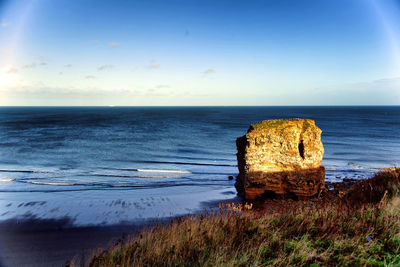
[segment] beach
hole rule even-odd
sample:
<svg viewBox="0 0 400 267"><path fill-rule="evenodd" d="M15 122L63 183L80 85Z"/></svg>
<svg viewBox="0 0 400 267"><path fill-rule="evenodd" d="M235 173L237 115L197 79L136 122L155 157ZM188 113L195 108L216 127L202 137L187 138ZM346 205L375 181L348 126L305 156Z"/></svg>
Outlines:
<svg viewBox="0 0 400 267"><path fill-rule="evenodd" d="M62 266L70 261L76 256L79 262L83 259L88 259L92 252L98 248L105 248L113 244L125 234L136 234L144 225L117 225L111 226L73 227L68 220L52 220L28 219L24 221L17 221L11 220L0 224L0 266Z"/></svg>
<svg viewBox="0 0 400 267"><path fill-rule="evenodd" d="M380 169L400 164L400 142L398 138L400 107L190 107L122 108L96 107L90 108L10 107L0 109L0 225L1 263L4 267L37 263L41 265L63 264L75 256L99 247L105 247L124 233L134 234L145 225L163 222L171 218L196 214L205 210L218 207L220 201L238 201L233 179L238 173L235 142L236 138L245 134L250 124L267 119L286 118L311 118L322 130L322 141L325 151L322 164L326 169L325 181L330 182L339 182L349 178L358 180L370 177Z"/></svg>
<svg viewBox="0 0 400 267"><path fill-rule="evenodd" d="M167 217L149 219L145 219L115 224L84 226L75 225L73 219L68 217L57 219L42 219L28 216L17 219L10 219L0 223L0 267L15 266L36 266L40 267L51 266L62 266L69 263L74 259L76 263L86 262L94 252L108 248L127 240L131 237L136 235L144 229L169 223L173 218ZM219 203L226 202L241 202L240 198L233 196L224 200L202 202L198 212L217 210Z"/></svg>

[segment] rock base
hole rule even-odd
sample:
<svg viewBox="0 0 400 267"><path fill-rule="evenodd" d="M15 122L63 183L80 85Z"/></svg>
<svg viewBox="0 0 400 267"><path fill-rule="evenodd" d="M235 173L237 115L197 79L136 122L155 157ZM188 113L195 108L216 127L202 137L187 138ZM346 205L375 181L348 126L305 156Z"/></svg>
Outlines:
<svg viewBox="0 0 400 267"><path fill-rule="evenodd" d="M238 192L238 195L246 199L251 200L261 197L267 196L286 199L284 198L308 199L318 194L323 188L325 176L325 168L321 165L320 167L311 169L304 169L296 171L266 172L251 172L246 174L248 178L245 182L244 176L239 174L235 186Z"/></svg>

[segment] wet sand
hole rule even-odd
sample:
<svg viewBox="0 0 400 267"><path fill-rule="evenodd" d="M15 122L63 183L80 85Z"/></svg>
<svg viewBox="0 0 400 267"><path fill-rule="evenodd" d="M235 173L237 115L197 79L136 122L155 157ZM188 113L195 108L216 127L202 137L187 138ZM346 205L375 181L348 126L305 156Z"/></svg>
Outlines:
<svg viewBox="0 0 400 267"><path fill-rule="evenodd" d="M73 223L74 219L67 217L60 219L42 219L32 216L28 216L22 219L10 219L0 223L0 267L29 266L66 266L75 256L75 263L79 264L87 261L94 251L98 249L105 249L129 239L129 236L133 236L146 227L158 224L166 224L174 217L143 220L134 222L103 226L94 226L76 227ZM307 201L300 201L277 199L265 199L259 202L254 202L254 211L273 214L276 213L289 212L294 209L303 209L325 201L333 201L339 198L341 190L346 191L356 180L350 179L347 181L332 183L326 182L326 191L321 196L321 198ZM243 200L236 196L225 200L203 201L201 205L203 211L212 211L218 208L218 203L239 203Z"/></svg>
<svg viewBox="0 0 400 267"><path fill-rule="evenodd" d="M123 223L114 225L77 227L73 224L73 219L66 217L62 219L40 219L33 216L29 216L23 219L11 219L0 223L0 267L29 266L63 266L67 264L75 257L75 261L78 265L82 262L86 262L92 253L97 249L106 249L117 243L129 239L129 236L133 236L146 227L158 224L166 224L173 218L154 219L138 221L131 223ZM307 201L302 201L271 199L265 199L260 202L255 202L254 210L272 214L276 213L289 212L294 209L303 208L327 201L333 201L338 198L340 191L348 189L356 180L351 180L337 183L326 183L326 192L318 199ZM240 203L242 199L236 196L229 199L202 202L201 206L203 211L212 211L218 208L218 203Z"/></svg>
<svg viewBox="0 0 400 267"><path fill-rule="evenodd" d="M133 235L150 223L124 224L108 226L78 227L73 227L69 218L57 220L44 220L33 218L28 218L23 220L9 220L0 224L0 267L28 266L63 266L76 256L78 264L83 260L86 261L94 249L99 248L105 248L117 242L124 236Z"/></svg>
<svg viewBox="0 0 400 267"><path fill-rule="evenodd" d="M42 219L32 216L28 216L22 219L10 219L0 223L0 267L28 266L31 267L63 266L67 264L75 257L78 264L87 260L96 249L106 249L117 243L129 239L129 236L133 236L144 228L159 224L166 224L174 217L169 217L143 220L134 222L103 226L76 227L73 223L74 219L67 217L60 219ZM237 202L241 200L236 196L230 199L201 202L201 209L204 211L211 211L217 209L220 202Z"/></svg>

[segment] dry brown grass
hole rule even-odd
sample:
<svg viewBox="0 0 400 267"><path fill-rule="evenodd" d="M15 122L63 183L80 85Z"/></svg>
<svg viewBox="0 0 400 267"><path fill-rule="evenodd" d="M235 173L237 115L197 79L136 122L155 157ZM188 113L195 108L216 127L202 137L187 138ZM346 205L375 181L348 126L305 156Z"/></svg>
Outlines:
<svg viewBox="0 0 400 267"><path fill-rule="evenodd" d="M400 169L390 169L382 172L370 179L351 186L341 197L339 201L321 202L317 205L307 205L307 208L295 208L286 213L267 214L263 212L253 210L253 206L246 204L239 206L235 204L222 206L219 212L198 215L175 219L169 224L154 227L143 232L125 244L120 244L106 251L99 252L91 258L88 266L250 266L400 266L400 197L398 193L400 186L399 179Z"/></svg>

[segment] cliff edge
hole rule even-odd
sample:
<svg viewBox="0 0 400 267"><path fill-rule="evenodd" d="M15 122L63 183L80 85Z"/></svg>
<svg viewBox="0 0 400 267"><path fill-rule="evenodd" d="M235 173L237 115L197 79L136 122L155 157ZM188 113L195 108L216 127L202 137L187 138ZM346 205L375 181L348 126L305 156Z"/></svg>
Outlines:
<svg viewBox="0 0 400 267"><path fill-rule="evenodd" d="M325 168L321 166L324 150L321 140L321 130L316 126L314 121L309 119L287 119L285 120L270 120L264 121L251 125L247 133L236 140L237 150L237 155L239 174L235 185L239 195L247 199L254 199L262 196L266 194L271 194L283 197L294 196L300 199L308 198L317 194L324 185L325 173Z"/></svg>

